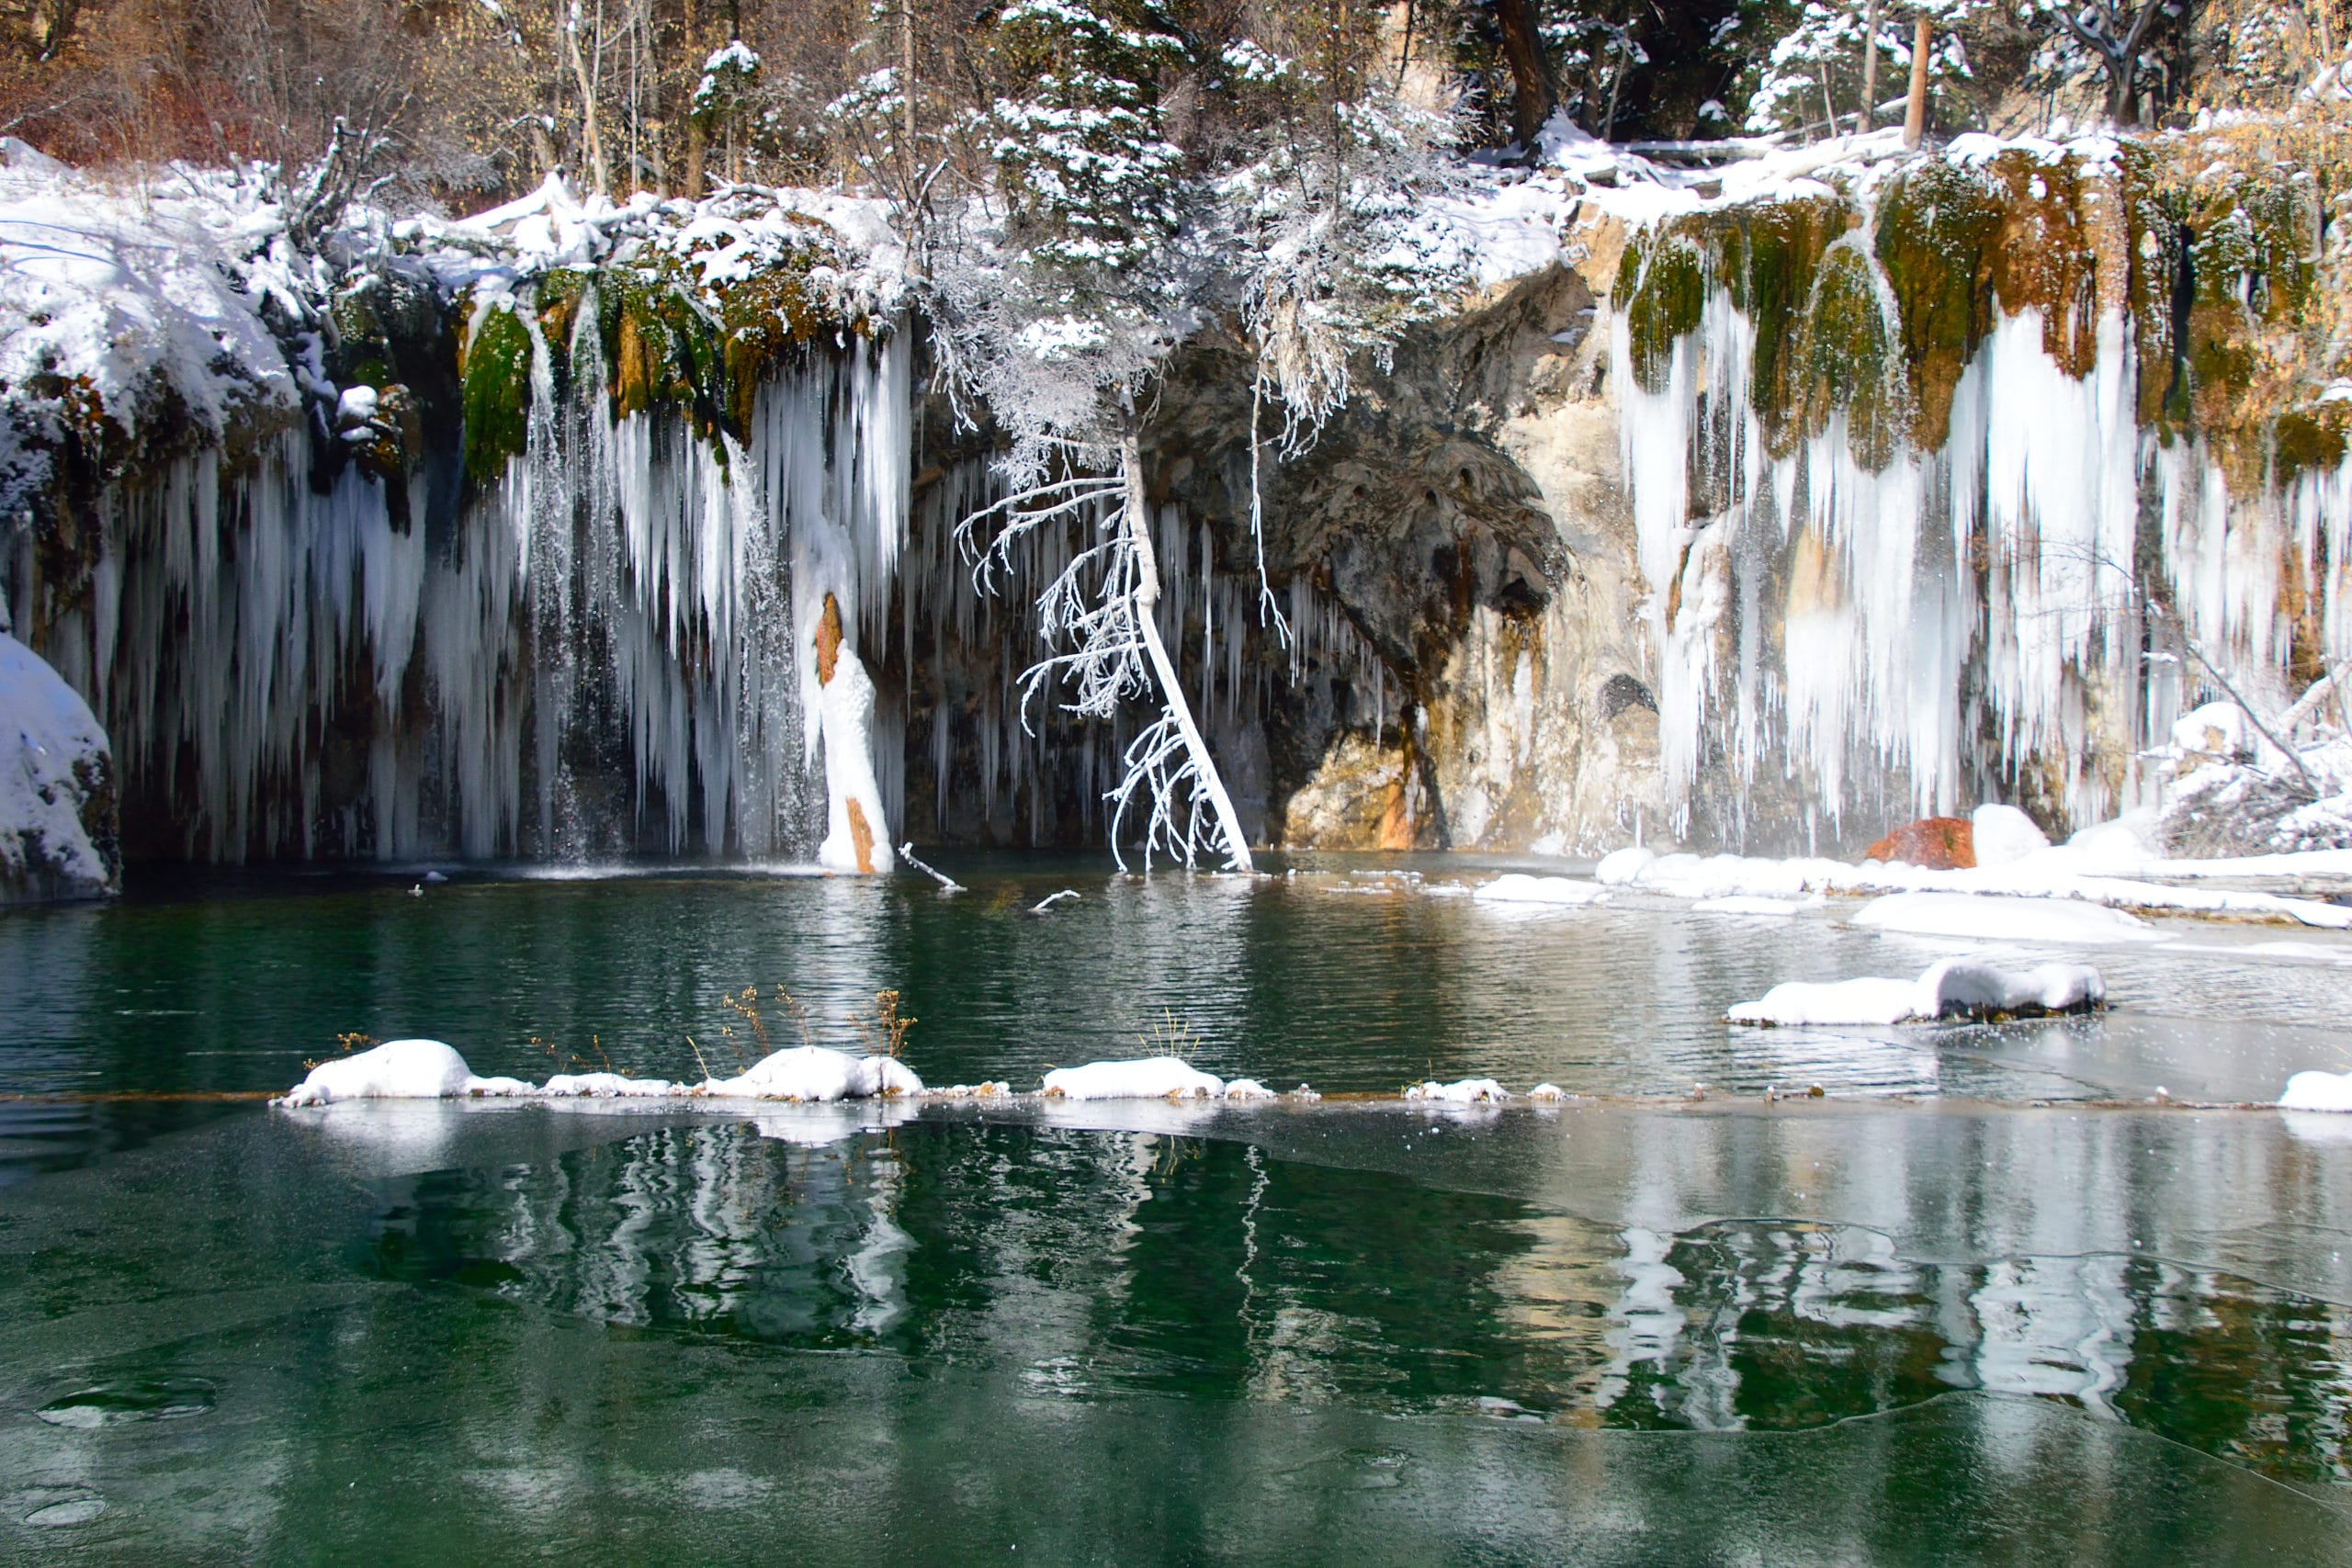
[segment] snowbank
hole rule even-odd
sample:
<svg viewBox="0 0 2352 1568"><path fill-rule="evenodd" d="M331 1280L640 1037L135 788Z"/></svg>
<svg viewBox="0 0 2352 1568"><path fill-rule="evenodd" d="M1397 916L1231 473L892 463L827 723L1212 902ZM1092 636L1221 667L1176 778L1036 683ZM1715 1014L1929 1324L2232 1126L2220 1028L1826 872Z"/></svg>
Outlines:
<svg viewBox="0 0 2352 1568"><path fill-rule="evenodd" d="M1770 1026L1885 1025L1945 1019L2049 1014L2086 1010L2104 1001L2104 979L2095 968L2054 962L2020 972L2006 970L1980 959L1949 958L1929 966L1914 981L1868 976L1841 982L1788 982L1775 987L1760 999L1736 1005L1726 1013L1726 1021Z"/></svg>
<svg viewBox="0 0 2352 1568"><path fill-rule="evenodd" d="M1198 1070L1176 1056L1161 1056L1130 1061L1103 1061L1047 1072L1041 1086L1046 1098L1077 1100L1146 1099L1215 1099L1224 1094L1227 1087L1221 1078Z"/></svg>
<svg viewBox="0 0 2352 1568"><path fill-rule="evenodd" d="M1523 874L1507 874L1476 888L1474 897L1480 902L1570 907L1603 903L1609 900L1609 890L1596 882L1563 876L1541 876Z"/></svg>
<svg viewBox="0 0 2352 1568"><path fill-rule="evenodd" d="M315 1066L300 1084L273 1103L290 1109L365 1099L417 1100L464 1098L560 1099L715 1097L815 1102L922 1096L921 1078L896 1058L854 1055L822 1047L800 1047L774 1053L734 1077L689 1085L605 1072L553 1076L542 1086L510 1077L478 1077L458 1050L439 1041L405 1038Z"/></svg>
<svg viewBox="0 0 2352 1568"><path fill-rule="evenodd" d="M115 808L108 740L83 699L47 663L6 632L6 611L0 606L0 904L23 899L99 896L118 890L120 866L115 846Z"/></svg>
<svg viewBox="0 0 2352 1568"><path fill-rule="evenodd" d="M2352 1112L2352 1072L2339 1074L2308 1069L2292 1075L2278 1102L2282 1109L2300 1111Z"/></svg>

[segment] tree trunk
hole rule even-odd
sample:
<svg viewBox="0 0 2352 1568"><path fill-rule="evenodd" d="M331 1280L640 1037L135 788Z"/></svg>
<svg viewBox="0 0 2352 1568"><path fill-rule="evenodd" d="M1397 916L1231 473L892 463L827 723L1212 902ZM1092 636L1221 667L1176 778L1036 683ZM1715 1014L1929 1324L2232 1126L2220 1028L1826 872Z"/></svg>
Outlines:
<svg viewBox="0 0 2352 1568"><path fill-rule="evenodd" d="M1132 431L1122 438L1121 452L1128 538L1136 557L1138 570L1135 598L1139 629L1167 710L1181 733L1201 785L1208 796L1228 854L1228 868L1249 874L1254 868L1251 855L1228 794L1185 700L1180 678L1158 630L1155 612L1160 590L1155 550L1151 541L1139 440Z"/></svg>
<svg viewBox="0 0 2352 1568"><path fill-rule="evenodd" d="M576 28L567 25L565 34L570 61L582 97L583 139L590 160L595 191L598 196L609 197L610 188L609 171L600 137L594 85L581 51Z"/></svg>
<svg viewBox="0 0 2352 1568"><path fill-rule="evenodd" d="M1877 30L1880 13L1880 0L1869 0L1866 7L1862 99L1860 129L1866 132L1875 127L1878 58L1879 54Z"/></svg>
<svg viewBox="0 0 2352 1568"><path fill-rule="evenodd" d="M689 201L698 200L705 193L705 168L707 154L707 130L698 113L695 96L701 78L703 59L702 34L697 0L684 0L682 19L683 45L686 58L684 143L682 195Z"/></svg>
<svg viewBox="0 0 2352 1568"><path fill-rule="evenodd" d="M1924 138L1928 57L1933 39L1931 24L1928 16L1922 15L1917 21L1910 70L1904 136L1905 149L1917 149Z"/></svg>
<svg viewBox="0 0 2352 1568"><path fill-rule="evenodd" d="M1503 50L1514 85L1512 128L1515 140L1532 153L1535 148L1537 137L1556 105L1556 88L1543 45L1532 0L1495 0L1495 14L1501 32Z"/></svg>

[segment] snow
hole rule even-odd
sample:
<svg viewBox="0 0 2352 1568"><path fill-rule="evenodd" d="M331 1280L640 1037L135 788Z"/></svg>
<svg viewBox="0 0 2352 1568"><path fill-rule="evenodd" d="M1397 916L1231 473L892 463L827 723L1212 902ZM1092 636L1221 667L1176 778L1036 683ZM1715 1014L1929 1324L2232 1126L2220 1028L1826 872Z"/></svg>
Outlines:
<svg viewBox="0 0 2352 1568"><path fill-rule="evenodd" d="M2007 805L1984 804L1972 813L1972 836L1975 862L1981 869L2015 863L2050 847L2048 836L2023 811Z"/></svg>
<svg viewBox="0 0 2352 1568"><path fill-rule="evenodd" d="M2160 940L2164 934L2140 922L2120 922L2096 911L2142 910L2210 917L2281 920L2321 929L2352 930L2352 908L2318 900L2267 893L2171 885L2219 877L2342 876L2352 870L2352 856L2340 852L2312 852L2219 861L2166 860L2144 851L2134 826L2111 824L2004 863L1968 870L1935 871L1898 863L1848 863L1818 857L1777 858L1665 853L1641 847L1614 851L1597 864L1594 880L1605 886L1699 901L1735 898L1796 899L1814 895L1942 895L1938 903L1888 905L1872 921L1931 919L1930 934L2014 935L2021 940ZM2028 927L1997 925L2014 919Z"/></svg>
<svg viewBox="0 0 2352 1568"><path fill-rule="evenodd" d="M1480 902L1570 907L1604 903L1610 898L1609 889L1593 881L1562 876L1543 876L1513 873L1500 876L1478 887L1474 896Z"/></svg>
<svg viewBox="0 0 2352 1568"><path fill-rule="evenodd" d="M2308 1070L2296 1073L2290 1077L2278 1103L2283 1109L2298 1111L2352 1112L2352 1072L2339 1073Z"/></svg>
<svg viewBox="0 0 2352 1568"><path fill-rule="evenodd" d="M1568 1098L1567 1094L1557 1086L1547 1081L1536 1085L1528 1091L1527 1099L1539 1103L1555 1103L1562 1101Z"/></svg>
<svg viewBox="0 0 2352 1568"><path fill-rule="evenodd" d="M824 1046L792 1047L771 1054L734 1077L708 1080L697 1091L714 1097L792 1100L822 1103L843 1100L919 1095L923 1091L920 1078L901 1062L887 1056L854 1056Z"/></svg>
<svg viewBox="0 0 2352 1568"><path fill-rule="evenodd" d="M1274 1100L1278 1096L1257 1080L1250 1078L1238 1078L1227 1082L1223 1091L1225 1100L1236 1101L1255 1101Z"/></svg>
<svg viewBox="0 0 2352 1568"><path fill-rule="evenodd" d="M707 1080L696 1086L606 1072L554 1075L542 1086L510 1077L483 1077L474 1075L463 1055L445 1042L403 1038L320 1065L276 1104L291 1109L356 1100L424 1100L458 1098L506 1098L545 1100L699 1097L830 1102L849 1099L910 1098L924 1094L920 1077L902 1063L888 1056L854 1056L824 1047L798 1047L773 1053L734 1077Z"/></svg>
<svg viewBox="0 0 2352 1568"><path fill-rule="evenodd" d="M2156 942L2165 938L2148 922L2122 910L2073 901L1948 893L1903 893L1874 899L1853 916L1850 923L1865 928L1907 933L2019 942L2105 943Z"/></svg>
<svg viewBox="0 0 2352 1568"><path fill-rule="evenodd" d="M19 893L87 896L104 893L113 886L113 871L91 837L83 817L90 787L112 767L107 738L85 701L47 663L7 633L6 608L0 608L0 903Z"/></svg>
<svg viewBox="0 0 2352 1568"><path fill-rule="evenodd" d="M1176 1056L1160 1056L1127 1061L1100 1061L1070 1068L1057 1068L1046 1074L1041 1088L1046 1098L1073 1100L1172 1099L1216 1099L1226 1092L1224 1080L1197 1069Z"/></svg>
<svg viewBox="0 0 2352 1568"><path fill-rule="evenodd" d="M401 1039L385 1043L363 1052L319 1065L301 1083L275 1103L289 1108L322 1105L342 1100L363 1099L415 1100L466 1096L477 1081L464 1057L446 1043L424 1039Z"/></svg>
<svg viewBox="0 0 2352 1568"><path fill-rule="evenodd" d="M1975 957L1947 958L1928 966L1915 981L1869 976L1839 982L1783 982L1755 1001L1738 1004L1726 1012L1727 1022L1786 1026L1884 1025L1953 1018L2066 1012L2094 1007L2105 1000L2104 980L2096 968L2052 962L2022 971L2011 971Z"/></svg>
<svg viewBox="0 0 2352 1568"><path fill-rule="evenodd" d="M1475 1077L1447 1083L1427 1080L1405 1088L1403 1097L1406 1100L1450 1104L1471 1104L1501 1103L1510 1097L1498 1081L1490 1077Z"/></svg>

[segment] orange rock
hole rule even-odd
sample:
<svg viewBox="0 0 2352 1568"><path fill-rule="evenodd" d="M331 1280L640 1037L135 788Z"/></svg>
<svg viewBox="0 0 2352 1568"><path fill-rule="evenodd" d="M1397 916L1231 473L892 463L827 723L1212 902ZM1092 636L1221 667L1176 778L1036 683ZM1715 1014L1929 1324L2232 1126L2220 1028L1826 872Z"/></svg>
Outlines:
<svg viewBox="0 0 2352 1568"><path fill-rule="evenodd" d="M1971 820L1953 818L1929 818L1901 826L1870 847L1864 858L1876 862L1902 862L1926 869L1971 869L1976 865Z"/></svg>

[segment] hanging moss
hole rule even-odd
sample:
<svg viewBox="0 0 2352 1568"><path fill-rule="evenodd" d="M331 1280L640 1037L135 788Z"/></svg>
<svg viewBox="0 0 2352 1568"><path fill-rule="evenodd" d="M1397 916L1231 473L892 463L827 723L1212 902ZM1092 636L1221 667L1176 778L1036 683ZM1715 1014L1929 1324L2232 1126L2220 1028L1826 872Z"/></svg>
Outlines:
<svg viewBox="0 0 2352 1568"><path fill-rule="evenodd" d="M1823 434L1838 412L1845 414L1848 445L1856 459L1872 471L1886 466L1910 433L1910 411L1900 345L1881 276L1869 252L1858 243L1834 245L1825 254L1796 346L1793 372L1801 398L1799 412L1804 434Z"/></svg>
<svg viewBox="0 0 2352 1568"><path fill-rule="evenodd" d="M760 383L786 357L802 352L822 321L809 294L806 276L797 270L770 269L741 282L721 285L717 290L720 327L725 412L732 428L748 431Z"/></svg>
<svg viewBox="0 0 2352 1568"><path fill-rule="evenodd" d="M1708 286L1706 260L1696 243L1683 233L1668 230L1645 247L1629 247L1620 269L1617 297L1624 301L1632 366L1635 378L1644 390L1656 395L1668 389L1675 342L1698 328Z"/></svg>
<svg viewBox="0 0 2352 1568"><path fill-rule="evenodd" d="M1899 176L1880 202L1875 230L1875 253L1895 299L1916 418L1911 438L1923 449L1938 448L1948 438L1952 402L1959 379L1996 320L1988 254L2002 229L2002 189L1973 169L1937 160L1917 164Z"/></svg>
<svg viewBox="0 0 2352 1568"><path fill-rule="evenodd" d="M2030 309L2041 312L2044 352L2071 377L2087 376L2097 364L2101 262L2092 208L2114 197L2089 189L2076 161L2047 158L2027 149L2012 149L1995 158L1988 172L2000 186L1998 228L1987 240L1992 291L2000 312L2011 316ZM2112 257L2113 285L2120 305L2125 257Z"/></svg>
<svg viewBox="0 0 2352 1568"><path fill-rule="evenodd" d="M2352 434L2352 402L2338 400L2312 404L2290 411L2277 421L2274 435L2274 478L2282 487L2305 472L2332 469L2342 464L2347 451L2347 434Z"/></svg>
<svg viewBox="0 0 2352 1568"><path fill-rule="evenodd" d="M533 290L532 306L550 358L554 384L559 399L571 395L571 346L580 308L593 278L590 270L565 266L540 277Z"/></svg>
<svg viewBox="0 0 2352 1568"><path fill-rule="evenodd" d="M526 446L532 394L530 377L532 347L529 331L512 305L503 302L484 312L463 353L461 392L466 478L479 487L492 484L503 475L508 460L522 454Z"/></svg>
<svg viewBox="0 0 2352 1568"><path fill-rule="evenodd" d="M1750 376L1749 400L1765 423L1768 442L1787 427L1802 393L1790 351L1826 248L1853 226L1855 215L1836 197L1769 202L1739 211L1736 222L1723 231L1719 268L1732 302L1756 328L1756 344Z"/></svg>

